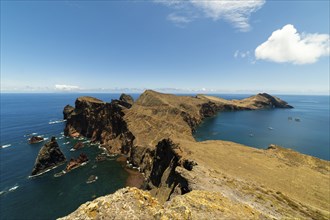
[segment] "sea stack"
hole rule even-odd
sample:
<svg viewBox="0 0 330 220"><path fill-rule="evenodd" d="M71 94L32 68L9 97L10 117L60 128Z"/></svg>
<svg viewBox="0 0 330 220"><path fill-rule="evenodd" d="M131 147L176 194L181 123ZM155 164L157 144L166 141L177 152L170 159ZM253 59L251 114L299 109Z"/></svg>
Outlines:
<svg viewBox="0 0 330 220"><path fill-rule="evenodd" d="M40 150L36 159L34 167L31 174L32 176L40 174L45 171L45 170L50 169L66 161L66 159L59 146L57 142L55 137L52 137L50 142L46 143Z"/></svg>

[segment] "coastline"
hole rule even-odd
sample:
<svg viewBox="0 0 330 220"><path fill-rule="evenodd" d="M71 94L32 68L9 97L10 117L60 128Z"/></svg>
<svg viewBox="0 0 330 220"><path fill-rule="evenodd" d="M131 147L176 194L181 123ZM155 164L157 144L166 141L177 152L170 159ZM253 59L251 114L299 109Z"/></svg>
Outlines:
<svg viewBox="0 0 330 220"><path fill-rule="evenodd" d="M213 116L222 111L251 110L282 108L294 108L282 100L264 93L239 100L226 100L216 97L201 95L195 97L164 94L153 91L147 89L131 107L124 107L127 103L121 100L114 100L110 103L104 104L89 97L78 97L73 115L69 115L65 130L67 135L82 131L89 131L81 134L102 142L109 152L123 154L115 160L121 164L128 174L126 186L134 186L140 188L144 182L142 178L143 174L147 177L148 191L154 200L160 204L177 201L195 193L199 199L195 205L190 199L174 206L183 205L189 213L196 212L196 217L202 210L195 207L204 206L203 197L219 193L226 198L225 205L230 206L238 203L252 210L253 215L257 213L257 218L278 218L295 217L302 218L315 217L322 219L329 216L327 209L329 202L326 196L329 192L326 186L329 182L327 175L330 171L329 162L307 156L278 147L273 147L267 150L262 150L227 141L205 141L199 142L193 137L193 133L197 126L205 119ZM77 214L83 216L90 211L89 206L94 203L84 203L79 209L68 216L69 218ZM120 195L122 203L126 205L131 199ZM226 216L212 209L212 217ZM132 187L132 192L137 199L142 191L137 191ZM221 202L222 198L212 200L210 207ZM96 211L101 213L109 209L100 207ZM132 204L144 203L143 197ZM126 167L138 168L142 174ZM107 119L109 124L97 126ZM115 212L124 211L119 207ZM309 188L316 184L319 188ZM108 212L99 216L109 216ZM291 188L287 187L287 183L291 183ZM137 211L145 209L140 207ZM233 217L232 213L226 215ZM325 168L320 171L320 166ZM152 212L155 217L157 212ZM113 202L110 198L109 203Z"/></svg>

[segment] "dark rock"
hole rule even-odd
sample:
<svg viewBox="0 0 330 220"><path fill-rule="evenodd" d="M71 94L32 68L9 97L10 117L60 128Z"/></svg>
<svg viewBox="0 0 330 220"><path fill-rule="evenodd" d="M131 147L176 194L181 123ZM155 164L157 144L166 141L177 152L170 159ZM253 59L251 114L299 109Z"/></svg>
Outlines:
<svg viewBox="0 0 330 220"><path fill-rule="evenodd" d="M63 117L65 120L68 119L74 110L74 107L70 106L71 105L66 105L64 108L63 113Z"/></svg>
<svg viewBox="0 0 330 220"><path fill-rule="evenodd" d="M133 105L134 101L135 100L131 97L133 96L128 95L123 93L123 95L122 93L119 99L119 100L130 104L131 105Z"/></svg>
<svg viewBox="0 0 330 220"><path fill-rule="evenodd" d="M100 162L106 160L106 156L102 154L100 154L96 156L95 160L98 162Z"/></svg>
<svg viewBox="0 0 330 220"><path fill-rule="evenodd" d="M73 147L73 149L77 150L84 147L84 144L81 142L77 142Z"/></svg>
<svg viewBox="0 0 330 220"><path fill-rule="evenodd" d="M67 172L71 171L71 170L76 168L82 165L82 163L87 162L88 160L88 158L86 154L82 153L81 153L77 159L75 159L71 158L66 167L65 170Z"/></svg>
<svg viewBox="0 0 330 220"><path fill-rule="evenodd" d="M52 137L51 141L45 144L40 150L36 159L34 167L32 171L31 175L36 175L41 173L48 169L52 168L64 162L65 162L66 159L64 155L61 151L57 142L56 141L55 137Z"/></svg>
<svg viewBox="0 0 330 220"><path fill-rule="evenodd" d="M134 140L132 133L128 131L126 122L123 118L124 114L123 110L127 108L120 104L127 103L119 100L114 100L110 103L106 103L100 100L90 97L79 97L75 103L75 109L67 120L66 126L64 131L65 135L72 136L84 136L91 139L92 142L99 142L113 153L127 153Z"/></svg>
<svg viewBox="0 0 330 220"><path fill-rule="evenodd" d="M201 106L200 110L200 114L203 118L208 117L214 116L218 111L218 107L215 103L211 102L206 102L208 103L203 103Z"/></svg>
<svg viewBox="0 0 330 220"><path fill-rule="evenodd" d="M183 165L183 167L189 171L191 171L195 165L196 165L198 164L194 161L190 160L184 160Z"/></svg>
<svg viewBox="0 0 330 220"><path fill-rule="evenodd" d="M34 144L39 143L45 140L44 139L44 138L40 136L32 136L29 140L29 144Z"/></svg>

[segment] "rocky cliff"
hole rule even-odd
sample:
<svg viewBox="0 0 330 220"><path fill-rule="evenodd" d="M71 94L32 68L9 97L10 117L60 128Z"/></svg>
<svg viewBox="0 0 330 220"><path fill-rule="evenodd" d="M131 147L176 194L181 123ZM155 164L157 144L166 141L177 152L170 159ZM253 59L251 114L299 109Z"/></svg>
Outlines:
<svg viewBox="0 0 330 220"><path fill-rule="evenodd" d="M65 162L66 159L64 155L61 151L57 142L56 141L55 137L52 137L51 141L45 144L40 150L36 159L34 167L31 174L32 176L40 174L44 172L48 169L54 168L56 166Z"/></svg>
<svg viewBox="0 0 330 220"><path fill-rule="evenodd" d="M83 136L89 138L94 142L99 142L110 151L118 153L127 153L129 148L132 144L134 137L127 127L126 123L123 119L124 114L123 110L130 108L131 104L123 100L114 100L110 103L106 103L93 97L80 97L76 100L74 109L68 108L64 109L64 115L67 119L67 121L64 133L72 137Z"/></svg>
<svg viewBox="0 0 330 220"><path fill-rule="evenodd" d="M122 98L108 103L89 97L81 97L77 99L74 110L67 116L65 134L71 136L85 136L90 138L94 141L98 141L111 152L127 154L129 163L140 168L147 178L147 188L164 210L160 215L153 213L151 218L160 218L165 215L167 209L173 201L189 201L183 199L200 195L212 200L210 195L214 194L215 202L225 201L223 207L244 207L252 213L249 218L276 218L289 217L316 218L320 219L329 217L330 191L326 186L330 184L329 175L330 166L328 161L324 161L308 156L302 157L297 164L294 159L296 153L280 148L265 150L260 150L225 141L214 141L196 142L192 134L197 125L201 123L204 118L213 116L221 111L254 110L268 108L293 108L290 105L276 97L264 93L241 100L227 100L212 96L198 95L194 97L163 94L147 89L132 105L128 98ZM185 208L179 208L180 212L187 209L187 213L197 212L195 217L186 216L187 219L197 219L205 210L203 204L192 203L192 198ZM237 218L234 213L224 213L223 217ZM222 216L213 210L215 216ZM128 205L128 209L133 208Z"/></svg>

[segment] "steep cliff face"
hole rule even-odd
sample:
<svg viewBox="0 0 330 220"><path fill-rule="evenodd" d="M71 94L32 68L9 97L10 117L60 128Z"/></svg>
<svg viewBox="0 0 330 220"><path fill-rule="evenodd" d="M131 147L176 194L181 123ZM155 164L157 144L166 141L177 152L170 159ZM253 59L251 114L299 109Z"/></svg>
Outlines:
<svg viewBox="0 0 330 220"><path fill-rule="evenodd" d="M74 110L74 107L70 106L71 105L66 105L63 110L63 117L65 121Z"/></svg>
<svg viewBox="0 0 330 220"><path fill-rule="evenodd" d="M44 172L48 169L50 169L66 161L66 159L64 155L61 151L57 142L56 141L55 137L52 137L51 141L45 144L40 150L36 159L34 167L31 174L32 176L40 174Z"/></svg>
<svg viewBox="0 0 330 220"><path fill-rule="evenodd" d="M99 142L105 146L110 151L116 153L127 153L132 144L134 137L131 132L128 131L126 123L123 119L124 114L123 110L132 106L124 101L114 100L110 103L106 103L100 100L90 97L79 97L76 101L74 110L67 114L67 121L64 133L69 136L76 137L81 135L89 138L94 142Z"/></svg>

